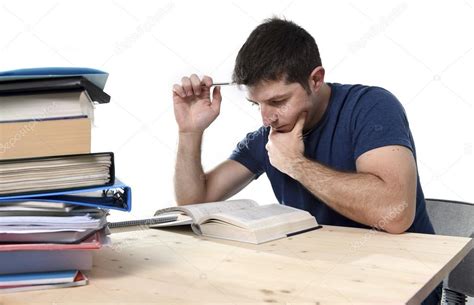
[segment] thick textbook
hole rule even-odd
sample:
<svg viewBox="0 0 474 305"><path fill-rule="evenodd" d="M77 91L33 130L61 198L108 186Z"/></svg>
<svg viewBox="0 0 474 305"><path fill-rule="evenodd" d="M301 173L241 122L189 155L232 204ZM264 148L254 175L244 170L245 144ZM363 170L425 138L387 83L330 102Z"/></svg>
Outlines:
<svg viewBox="0 0 474 305"><path fill-rule="evenodd" d="M178 214L178 221L155 225L154 227L162 227L176 225L191 224L193 231L199 235L232 240L257 244L286 237L292 235L316 229L320 227L314 217L308 212L280 204L260 205L252 200L245 199L241 200L233 200L189 205L167 208L157 211L154 215Z"/></svg>

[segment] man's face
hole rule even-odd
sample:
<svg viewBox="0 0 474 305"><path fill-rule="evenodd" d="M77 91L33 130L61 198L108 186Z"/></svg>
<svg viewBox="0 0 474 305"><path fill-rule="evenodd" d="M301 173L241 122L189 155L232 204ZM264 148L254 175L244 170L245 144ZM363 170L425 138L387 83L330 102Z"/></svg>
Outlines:
<svg viewBox="0 0 474 305"><path fill-rule="evenodd" d="M278 132L288 132L292 130L299 116L303 112L312 113L312 103L310 97L303 87L298 83L291 83L287 84L282 80L277 81L263 81L254 86L248 87L248 95L247 99L252 103L258 105L261 113L263 124L266 126L270 126Z"/></svg>

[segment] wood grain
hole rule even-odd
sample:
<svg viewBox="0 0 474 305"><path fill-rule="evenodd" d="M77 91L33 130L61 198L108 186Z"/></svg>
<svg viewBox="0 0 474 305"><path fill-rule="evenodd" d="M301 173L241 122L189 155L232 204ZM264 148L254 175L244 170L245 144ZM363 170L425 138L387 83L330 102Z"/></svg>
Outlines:
<svg viewBox="0 0 474 305"><path fill-rule="evenodd" d="M426 297L472 248L472 240L468 238L428 235L411 233L396 235L361 229L326 226L322 229L260 245L255 245L197 237L187 230L139 230L112 234L114 246L95 252L94 269L86 273L90 281L89 286L73 288L11 294L0 296L1 304L191 304L281 304L285 303L322 304L417 304Z"/></svg>

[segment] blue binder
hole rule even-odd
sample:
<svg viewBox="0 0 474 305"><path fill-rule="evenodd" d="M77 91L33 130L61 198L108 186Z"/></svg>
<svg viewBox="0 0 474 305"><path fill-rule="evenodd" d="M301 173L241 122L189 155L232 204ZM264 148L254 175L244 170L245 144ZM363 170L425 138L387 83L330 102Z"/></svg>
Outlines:
<svg viewBox="0 0 474 305"><path fill-rule="evenodd" d="M111 209L130 212L131 210L131 188L115 178L115 182L113 185L78 189L73 190L44 192L40 193L22 195L20 194L5 196L0 196L0 205L4 202L29 201L33 201L52 202L72 204L91 207L96 207L106 209Z"/></svg>
<svg viewBox="0 0 474 305"><path fill-rule="evenodd" d="M34 68L22 69L7 71L0 72L0 81L7 81L27 79L42 78L60 78L67 77L80 76L85 78L97 86L101 89L104 89L108 77L108 73L100 70L88 68L72 67L45 67L43 68Z"/></svg>

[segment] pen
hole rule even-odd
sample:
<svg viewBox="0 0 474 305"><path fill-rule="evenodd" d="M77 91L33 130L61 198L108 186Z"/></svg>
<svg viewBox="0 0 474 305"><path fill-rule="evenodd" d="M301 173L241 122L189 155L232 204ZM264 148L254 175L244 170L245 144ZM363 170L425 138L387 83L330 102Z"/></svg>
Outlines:
<svg viewBox="0 0 474 305"><path fill-rule="evenodd" d="M307 229L286 234L287 237L289 237L299 234L304 233L315 230L322 228L321 224L320 226L319 224L318 226Z"/></svg>
<svg viewBox="0 0 474 305"><path fill-rule="evenodd" d="M220 82L216 83L211 84L211 86L209 87L216 86L221 86L232 85L236 84L233 82ZM204 84L202 84L202 86L207 86Z"/></svg>
<svg viewBox="0 0 474 305"><path fill-rule="evenodd" d="M232 82L222 82L220 83L214 83L210 86L219 86L232 85L236 83Z"/></svg>

